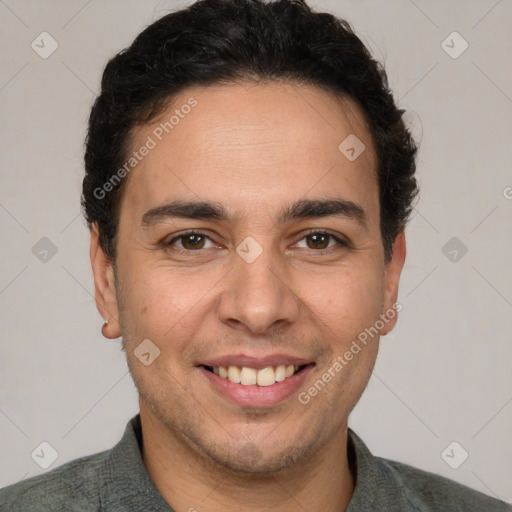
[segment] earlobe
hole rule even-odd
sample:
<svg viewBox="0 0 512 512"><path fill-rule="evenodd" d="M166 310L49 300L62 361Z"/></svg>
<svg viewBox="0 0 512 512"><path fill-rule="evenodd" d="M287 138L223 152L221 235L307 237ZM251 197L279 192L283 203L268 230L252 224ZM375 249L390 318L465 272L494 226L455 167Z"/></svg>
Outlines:
<svg viewBox="0 0 512 512"><path fill-rule="evenodd" d="M118 308L113 267L111 259L106 255L101 246L99 239L99 232L96 222L91 227L90 255L91 263L94 279L96 306L100 314L105 320L101 330L104 337L111 339L117 338L121 335L118 317Z"/></svg>
<svg viewBox="0 0 512 512"><path fill-rule="evenodd" d="M387 264L385 270L385 284L383 306L382 314L388 319L384 327L381 332L381 335L387 335L396 325L399 308L396 307L397 302L399 283L401 274L405 260L406 254L406 243L404 231L402 229L397 236L393 244L393 250L391 259Z"/></svg>

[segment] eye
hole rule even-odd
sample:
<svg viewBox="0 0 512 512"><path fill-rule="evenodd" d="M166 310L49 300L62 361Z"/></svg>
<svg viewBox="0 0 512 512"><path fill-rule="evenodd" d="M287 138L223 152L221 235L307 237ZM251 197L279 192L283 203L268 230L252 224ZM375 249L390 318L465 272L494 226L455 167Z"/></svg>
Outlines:
<svg viewBox="0 0 512 512"><path fill-rule="evenodd" d="M322 250L329 249L337 245L346 246L349 245L334 235L327 232L311 232L305 236L297 243L297 247L316 250Z"/></svg>
<svg viewBox="0 0 512 512"><path fill-rule="evenodd" d="M209 248L214 247L213 241L206 235L202 233L196 232L187 232L189 233L182 234L174 238L167 243L166 242L166 247L175 246L179 249L189 251L196 251Z"/></svg>

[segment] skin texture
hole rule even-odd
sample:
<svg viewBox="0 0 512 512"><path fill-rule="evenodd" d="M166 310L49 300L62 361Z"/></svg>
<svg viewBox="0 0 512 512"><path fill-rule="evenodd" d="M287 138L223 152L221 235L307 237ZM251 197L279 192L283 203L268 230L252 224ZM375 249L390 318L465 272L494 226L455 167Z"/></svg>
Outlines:
<svg viewBox="0 0 512 512"><path fill-rule="evenodd" d="M98 310L109 323L102 332L109 338L123 337L129 367L139 392L145 464L160 493L175 510L239 511L242 505L251 510L345 510L355 487L346 452L348 416L367 385L377 356L379 336L375 337L305 406L295 394L274 406L258 407L236 405L212 387L196 364L209 358L240 353L256 357L278 353L301 357L314 363L300 391L310 388L364 329L369 327L396 302L399 279L405 256L405 240L402 232L395 241L392 260L385 265L379 222L379 206L375 151L360 108L353 101L336 97L313 86L281 83L241 83L183 90L163 117L133 131L132 148L139 149L159 124L193 97L198 105L156 145L129 176L121 204L115 267L99 246L96 225L91 231L91 256ZM303 199L340 199L352 201L365 210L366 225L342 215L277 222L280 212L290 204ZM225 207L229 220L170 218L146 227L140 225L144 212L175 200L215 202ZM353 163L337 148L349 134L355 134L367 148ZM133 353L144 339L149 339L160 349L160 356L147 367ZM250 235L264 251L253 263L246 263L235 250ZM312 243L310 231L329 232L350 244L348 248L327 237L325 245ZM196 249L189 239L174 239L190 228L208 235ZM396 323L396 315L380 332L385 335Z"/></svg>

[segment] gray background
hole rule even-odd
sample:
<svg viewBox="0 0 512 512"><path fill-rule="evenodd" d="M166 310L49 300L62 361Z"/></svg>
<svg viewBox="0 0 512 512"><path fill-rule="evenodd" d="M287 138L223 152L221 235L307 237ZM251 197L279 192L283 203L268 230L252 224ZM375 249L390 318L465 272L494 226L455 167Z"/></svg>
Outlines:
<svg viewBox="0 0 512 512"><path fill-rule="evenodd" d="M383 339L373 378L350 423L375 452L446 476L512 503L512 286L512 154L512 77L510 56L512 52L512 1L315 0L311 5L334 12L350 20L377 58L385 62L392 87L421 142L418 171L422 192L408 230L408 256L398 297L404 307L396 331ZM93 302L93 284L88 255L88 234L79 211L82 172L82 149L87 117L107 59L130 43L143 26L184 3L157 1L56 1L0 0L0 33L2 53L0 72L1 161L0 222L2 237L0 259L0 428L1 434L0 487L43 472L30 455L45 440L59 453L49 470L76 457L109 448L120 438L127 420L138 411L136 395L119 342L106 340L99 333L102 322ZM60 45L53 54L44 60L30 46L46 30ZM447 465L461 460L461 447L441 454L455 440L470 456L457 470ZM459 53L464 42L457 36L445 39L456 30L470 46L456 59L444 50ZM42 252L48 245L47 236L58 252Z"/></svg>

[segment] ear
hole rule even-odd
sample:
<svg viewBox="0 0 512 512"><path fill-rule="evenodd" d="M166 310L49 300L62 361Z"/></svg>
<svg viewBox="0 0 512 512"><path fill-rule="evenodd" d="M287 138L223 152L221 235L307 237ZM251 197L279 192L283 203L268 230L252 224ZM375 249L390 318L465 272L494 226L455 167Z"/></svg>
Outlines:
<svg viewBox="0 0 512 512"><path fill-rule="evenodd" d="M381 335L386 335L393 329L397 321L398 313L401 309L399 304L397 308L397 301L399 282L406 255L406 244L404 231L402 229L397 236L393 244L391 260L387 264L385 270L385 284L382 315L387 316L388 320L381 331Z"/></svg>
<svg viewBox="0 0 512 512"><path fill-rule="evenodd" d="M98 226L95 222L91 227L90 255L95 287L95 296L96 306L100 314L108 323L102 327L102 332L105 337L111 339L117 338L121 335L119 321L118 308L112 261L105 254L100 244Z"/></svg>

